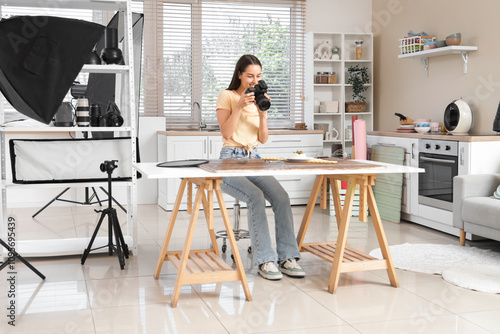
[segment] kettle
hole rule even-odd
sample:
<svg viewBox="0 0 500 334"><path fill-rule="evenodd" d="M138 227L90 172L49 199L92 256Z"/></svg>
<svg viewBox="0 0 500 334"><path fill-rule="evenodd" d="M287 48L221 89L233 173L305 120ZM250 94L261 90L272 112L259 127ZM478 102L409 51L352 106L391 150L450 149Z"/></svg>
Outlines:
<svg viewBox="0 0 500 334"><path fill-rule="evenodd" d="M472 113L470 108L468 104L462 99L458 99L453 101L446 107L444 115L444 124L445 128L449 133L454 134L462 135L467 134L471 127L472 123Z"/></svg>

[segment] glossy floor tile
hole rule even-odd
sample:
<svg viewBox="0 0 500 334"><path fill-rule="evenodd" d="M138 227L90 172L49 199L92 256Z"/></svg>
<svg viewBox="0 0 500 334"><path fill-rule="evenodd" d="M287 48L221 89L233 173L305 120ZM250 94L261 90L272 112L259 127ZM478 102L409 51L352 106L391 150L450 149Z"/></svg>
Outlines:
<svg viewBox="0 0 500 334"><path fill-rule="evenodd" d="M455 287L442 280L440 276L397 270L400 288L391 287L386 270L379 270L341 274L337 294L329 294L327 289L331 268L330 264L310 253L303 253L300 263L307 273L304 279L284 278L276 283L259 277L249 249L250 239L239 240L237 244L253 300L247 302L240 282L232 282L186 285L182 286L177 308L170 307L178 270L169 262L164 262L159 280L152 278L171 214L154 205L139 205L138 222L134 253L126 261L125 269L121 270L117 257L102 253L91 253L83 266L79 256L29 258L30 262L48 278L44 282L20 261L15 262L14 286L9 269L0 272L0 333L176 333L183 334L216 333L320 334L399 333L500 333L500 295L482 293ZM99 206L50 206L35 218L30 218L39 208L12 209L9 213L17 218L19 240L90 237L101 214L92 211ZM395 223L383 222L389 245L416 243L458 244L458 238L407 222ZM335 220L328 211L315 208L304 242L335 241L339 230ZM354 216L349 227L348 244L365 253L379 247L375 231L370 222L362 223ZM179 250L183 247L189 218L186 212L180 212L173 232L169 250ZM200 213L194 235L192 249L203 249L211 246L204 218ZM486 240L470 244L500 252L500 243ZM294 206L293 211L297 232L305 210L305 206ZM16 311L15 326L9 325L9 308L14 300ZM215 211L214 230L223 230L220 212ZM234 266L231 256L230 246L221 257L230 265ZM244 208L241 213L242 228L246 227L247 212ZM118 210L120 224L126 229L124 214ZM102 225L99 236L107 236L107 224ZM272 211L268 210L269 222L273 221ZM224 241L217 239L219 250Z"/></svg>

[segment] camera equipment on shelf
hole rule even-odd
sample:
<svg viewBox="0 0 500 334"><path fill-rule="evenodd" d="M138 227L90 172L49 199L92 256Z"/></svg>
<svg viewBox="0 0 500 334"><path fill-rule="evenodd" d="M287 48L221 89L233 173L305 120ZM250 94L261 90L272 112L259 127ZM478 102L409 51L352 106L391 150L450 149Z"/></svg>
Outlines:
<svg viewBox="0 0 500 334"><path fill-rule="evenodd" d="M75 99L87 97L87 85L80 84L76 82L71 86L70 93L74 99L75 97Z"/></svg>
<svg viewBox="0 0 500 334"><path fill-rule="evenodd" d="M129 255L128 245L125 243L116 211L112 206L112 178L111 176L114 170L118 167L117 164L118 160L107 160L100 164L100 171L108 174L108 207L103 210L93 210L96 212L101 213L101 215L95 230L90 240L89 244L82 255L81 260L81 264L83 265L90 252L97 249L108 247L108 254L112 256L115 251L118 257L121 269L123 270L125 265L125 258L128 259ZM106 215L108 219L108 244L103 246L92 249L92 246L98 233L100 227ZM113 244L113 234L115 240L115 244Z"/></svg>
<svg viewBox="0 0 500 334"><path fill-rule="evenodd" d="M116 103L109 101L107 107L107 109L105 114L101 116L101 120L100 124L103 126L114 127L119 127L123 125L124 121L124 120Z"/></svg>
<svg viewBox="0 0 500 334"><path fill-rule="evenodd" d="M87 98L79 98L77 102L76 113L76 122L78 126L83 127L88 127L90 124L90 113L89 102Z"/></svg>
<svg viewBox="0 0 500 334"><path fill-rule="evenodd" d="M253 92L254 92L255 98L256 103L260 110L265 111L269 109L271 105L270 101L269 99L265 97L264 93L268 93L267 92L268 87L264 80L260 80L256 86L248 88L245 92L247 94Z"/></svg>

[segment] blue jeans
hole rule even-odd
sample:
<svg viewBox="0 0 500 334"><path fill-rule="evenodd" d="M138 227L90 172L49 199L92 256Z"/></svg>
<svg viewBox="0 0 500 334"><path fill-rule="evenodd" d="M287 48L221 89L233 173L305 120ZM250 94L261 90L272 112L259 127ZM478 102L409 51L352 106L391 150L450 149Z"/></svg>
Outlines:
<svg viewBox="0 0 500 334"><path fill-rule="evenodd" d="M258 265L270 261L280 261L292 258L300 259L300 254L294 233L293 218L289 196L278 181L272 176L250 176L246 177L223 177L222 190L235 198L247 203L248 215L248 224L251 240L254 263ZM252 158L261 158L256 148L251 154L242 148L223 147L220 154L220 159L226 159L238 157L249 156ZM266 206L266 200L271 204L275 217L276 253L272 247L268 223L265 210Z"/></svg>

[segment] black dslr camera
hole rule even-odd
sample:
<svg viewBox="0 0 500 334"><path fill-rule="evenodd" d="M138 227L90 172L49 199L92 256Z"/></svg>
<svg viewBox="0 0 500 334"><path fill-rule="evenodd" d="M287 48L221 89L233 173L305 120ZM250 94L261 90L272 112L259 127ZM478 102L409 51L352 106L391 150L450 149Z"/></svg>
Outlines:
<svg viewBox="0 0 500 334"><path fill-rule="evenodd" d="M106 113L100 117L101 126L112 127L119 127L123 125L124 121L124 120L116 103L109 101L107 107Z"/></svg>
<svg viewBox="0 0 500 334"><path fill-rule="evenodd" d="M271 104L269 99L265 97L264 93L268 93L267 92L268 87L264 80L260 80L256 86L248 88L245 92L247 94L253 92L254 92L256 102L258 107L261 111L265 111L269 109L271 105Z"/></svg>
<svg viewBox="0 0 500 334"><path fill-rule="evenodd" d="M118 167L116 163L119 160L107 160L102 163L101 162L100 168L101 172L105 173L106 172L110 174L114 171L113 170L117 168Z"/></svg>

